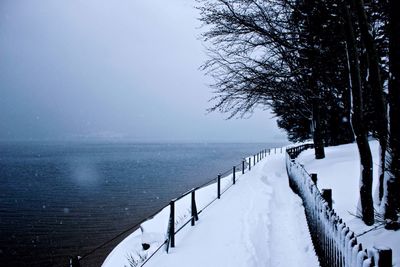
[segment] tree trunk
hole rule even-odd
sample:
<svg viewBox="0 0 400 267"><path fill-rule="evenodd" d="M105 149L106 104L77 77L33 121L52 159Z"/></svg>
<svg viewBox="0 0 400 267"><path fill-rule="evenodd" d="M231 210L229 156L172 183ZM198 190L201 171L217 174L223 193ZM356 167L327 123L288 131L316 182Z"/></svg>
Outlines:
<svg viewBox="0 0 400 267"><path fill-rule="evenodd" d="M321 101L317 98L313 98L312 102L313 120L313 138L315 153L315 158L318 159L323 159L325 156L324 148L324 144L322 132L321 122L319 114L320 110L319 105L319 101Z"/></svg>
<svg viewBox="0 0 400 267"><path fill-rule="evenodd" d="M315 153L315 159L321 159L325 158L324 145L322 130L323 128L321 124L322 123L320 115L320 89L317 82L318 77L317 73L316 62L316 58L320 55L316 47L315 36L316 32L315 25L316 22L314 18L313 10L315 7L315 0L304 0L305 7L305 11L307 15L306 22L306 26L308 29L308 34L306 37L308 48L308 62L310 74L308 78L308 84L313 94L312 99L312 122L313 138Z"/></svg>
<svg viewBox="0 0 400 267"><path fill-rule="evenodd" d="M388 168L389 176L386 180L387 191L385 192L384 213L386 219L397 220L400 212L400 123L399 125L400 119L400 22L397 17L398 15L396 12L398 3L394 0L390 0L389 3L390 14L389 21L389 68L390 72L389 81L389 111L390 123L389 146L389 153Z"/></svg>
<svg viewBox="0 0 400 267"><path fill-rule="evenodd" d="M349 56L349 52L346 44L345 49L345 51L347 60L347 64L345 66L345 75L349 78L347 79L348 83L348 88L343 96L344 108L346 112L345 115L346 124L347 126L345 130L349 132L348 143L351 143L355 141L354 134L354 132L351 120L352 114L352 102L351 81L350 65ZM344 24L342 28L343 32L346 32L346 28Z"/></svg>
<svg viewBox="0 0 400 267"><path fill-rule="evenodd" d="M356 42L354 34L353 24L348 6L344 5L344 13L346 21L346 36L350 70L351 85L353 112L351 120L353 127L358 148L360 157L361 172L360 183L360 199L362 219L366 225L372 225L374 222L374 214L372 194L372 158L368 140L368 133L364 123L362 91L359 61L359 54L356 46Z"/></svg>
<svg viewBox="0 0 400 267"><path fill-rule="evenodd" d="M356 8L362 41L366 50L369 75L367 82L370 84L371 90L372 101L370 101L373 105L373 122L376 127L376 131L380 146L380 159L379 182L379 200L381 200L383 195L383 178L385 170L385 157L387 148L388 128L388 122L386 108L381 80L379 61L375 44L372 34L372 30L368 22L363 0L353 0Z"/></svg>

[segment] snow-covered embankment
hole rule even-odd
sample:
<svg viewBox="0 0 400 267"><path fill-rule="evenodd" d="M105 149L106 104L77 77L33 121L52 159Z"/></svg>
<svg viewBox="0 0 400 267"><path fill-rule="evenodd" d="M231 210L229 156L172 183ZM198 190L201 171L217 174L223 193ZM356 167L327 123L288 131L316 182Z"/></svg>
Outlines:
<svg viewBox="0 0 400 267"><path fill-rule="evenodd" d="M176 246L167 254L162 248L145 266L277 266L305 266L319 266L310 238L301 201L289 188L285 167L284 154L268 156L261 161L249 172L240 177L240 180L225 193L220 200L215 201L208 209L203 212L195 226L185 228L176 235ZM129 252L129 247L121 247L113 251L103 266L129 266L125 259Z"/></svg>

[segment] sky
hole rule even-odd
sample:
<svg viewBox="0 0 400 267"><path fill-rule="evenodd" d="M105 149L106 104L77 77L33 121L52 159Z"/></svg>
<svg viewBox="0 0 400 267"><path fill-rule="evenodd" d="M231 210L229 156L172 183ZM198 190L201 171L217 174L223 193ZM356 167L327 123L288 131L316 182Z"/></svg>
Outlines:
<svg viewBox="0 0 400 267"><path fill-rule="evenodd" d="M285 135L276 125L276 121L269 111L258 109L250 118L226 120L228 114L208 113L207 108L211 107L212 90L208 85L213 81L198 69L207 58L204 45L199 38L202 31L193 0L9 0L0 0L0 140L125 140L149 142L156 141L166 141L265 142L286 140Z"/></svg>

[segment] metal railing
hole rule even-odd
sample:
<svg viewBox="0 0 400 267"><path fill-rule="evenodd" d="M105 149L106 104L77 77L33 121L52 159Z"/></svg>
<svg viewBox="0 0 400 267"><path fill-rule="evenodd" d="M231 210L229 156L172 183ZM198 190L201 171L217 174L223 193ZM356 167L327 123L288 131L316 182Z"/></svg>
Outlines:
<svg viewBox="0 0 400 267"><path fill-rule="evenodd" d="M264 149L250 157L244 158L240 163L225 171L201 185L188 191L176 198L171 200L168 205L164 206L149 216L110 239L96 247L82 256L76 256L70 257L68 267L79 267L83 266L82 261L86 259L91 255L120 237L133 232L139 228L145 222L152 219L163 210L169 206L169 215L167 237L151 254L138 264L138 266L143 266L157 253L158 253L164 245L167 252L176 245L175 235L179 233L182 229L188 225L195 226L200 214L208 207L225 193L231 186L235 185L242 175L251 170L251 167L255 165L269 154L278 152L283 153L283 147L277 148ZM216 197L214 198L199 210L197 209L196 194L200 189L213 185L214 183L216 186ZM176 216L176 202L190 195L190 216L186 217L185 220L177 223ZM222 181L232 175L232 180L223 187Z"/></svg>

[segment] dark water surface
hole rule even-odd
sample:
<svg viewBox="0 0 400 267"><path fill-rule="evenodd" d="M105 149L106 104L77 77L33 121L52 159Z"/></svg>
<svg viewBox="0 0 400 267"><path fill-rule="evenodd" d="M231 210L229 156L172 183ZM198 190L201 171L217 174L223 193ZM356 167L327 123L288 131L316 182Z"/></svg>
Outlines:
<svg viewBox="0 0 400 267"><path fill-rule="evenodd" d="M67 266L68 255L82 255L103 242L121 232L168 203L170 199L210 179L220 172L230 168L240 162L242 157L255 153L264 148L279 146L275 144L233 144L211 143L200 144L86 143L0 143L0 266ZM90 257L84 266L99 266L106 255L120 239Z"/></svg>

